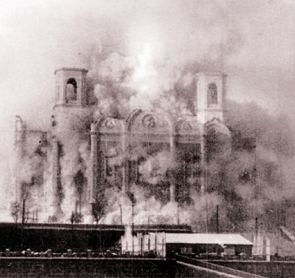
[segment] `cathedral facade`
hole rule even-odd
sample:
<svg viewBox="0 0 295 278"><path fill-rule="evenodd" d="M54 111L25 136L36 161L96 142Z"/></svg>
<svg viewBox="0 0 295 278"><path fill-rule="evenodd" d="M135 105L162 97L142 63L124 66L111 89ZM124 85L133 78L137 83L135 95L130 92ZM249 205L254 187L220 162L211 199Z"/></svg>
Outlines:
<svg viewBox="0 0 295 278"><path fill-rule="evenodd" d="M87 70L82 68L63 68L55 70L56 82L55 100L51 121L51 126L47 131L31 130L21 118L17 115L15 132L16 168L16 198L19 203L27 202L26 206L31 213L40 214L43 206L43 214L53 221L61 220L61 215L73 211L83 214L93 214L94 208L107 201L103 190L114 187L118 191L128 195L134 185L148 190L148 194L165 202L176 202L180 205L190 201L192 190L201 194L206 190L206 165L207 161L206 146L206 136L211 133L218 133L230 139L230 133L224 122L226 90L226 75L218 72L197 73L195 77L196 89L195 95L197 111L196 115L184 115L176 117L163 113L138 109L134 110L125 118L116 118L106 115L94 113L95 105L90 100L89 90L87 88ZM45 202L51 209L44 212ZM23 170L27 163L31 166Z"/></svg>

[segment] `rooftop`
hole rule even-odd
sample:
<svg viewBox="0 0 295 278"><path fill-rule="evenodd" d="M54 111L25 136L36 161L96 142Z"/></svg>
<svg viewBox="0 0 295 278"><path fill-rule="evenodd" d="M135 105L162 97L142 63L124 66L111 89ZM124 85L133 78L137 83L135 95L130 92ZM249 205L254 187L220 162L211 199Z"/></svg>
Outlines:
<svg viewBox="0 0 295 278"><path fill-rule="evenodd" d="M166 236L166 243L174 243L197 244L207 244L230 245L253 245L252 242L251 242L241 235L239 234L228 233L224 234L218 233L184 233L179 234L175 233L167 233Z"/></svg>

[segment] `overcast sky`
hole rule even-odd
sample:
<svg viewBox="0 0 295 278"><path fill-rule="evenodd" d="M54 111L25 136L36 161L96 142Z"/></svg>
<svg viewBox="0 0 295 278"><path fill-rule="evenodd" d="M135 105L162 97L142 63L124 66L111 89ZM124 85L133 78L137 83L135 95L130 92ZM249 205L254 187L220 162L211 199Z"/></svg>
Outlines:
<svg viewBox="0 0 295 278"><path fill-rule="evenodd" d="M196 0L156 0L142 1L136 0L80 1L74 0L66 1L0 0L0 58L1 62L0 73L0 91L1 95L0 110L0 129L2 134L11 134L14 114L22 114L27 119L38 118L41 125L49 115L54 96L54 69L59 66L76 65L89 66L89 55L97 56L107 49L131 56L142 57L152 63L165 63L168 59L171 65L184 64L188 61L197 61L216 60L217 67L228 74L228 97L238 101L255 101L272 112L284 112L294 114L295 97L294 92L295 78L295 1L289 0L226 0L222 1ZM12 142L2 139L2 146L9 147Z"/></svg>

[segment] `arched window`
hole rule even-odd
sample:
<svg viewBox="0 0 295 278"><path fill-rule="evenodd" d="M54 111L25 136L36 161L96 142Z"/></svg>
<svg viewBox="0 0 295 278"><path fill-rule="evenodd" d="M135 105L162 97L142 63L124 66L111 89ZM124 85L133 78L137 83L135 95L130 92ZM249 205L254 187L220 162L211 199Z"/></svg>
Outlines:
<svg viewBox="0 0 295 278"><path fill-rule="evenodd" d="M208 96L207 100L208 106L214 105L218 103L218 92L217 87L215 83L210 83L208 86L208 93L207 98Z"/></svg>
<svg viewBox="0 0 295 278"><path fill-rule="evenodd" d="M66 84L66 102L72 102L77 100L77 83L75 79L73 78L69 78Z"/></svg>

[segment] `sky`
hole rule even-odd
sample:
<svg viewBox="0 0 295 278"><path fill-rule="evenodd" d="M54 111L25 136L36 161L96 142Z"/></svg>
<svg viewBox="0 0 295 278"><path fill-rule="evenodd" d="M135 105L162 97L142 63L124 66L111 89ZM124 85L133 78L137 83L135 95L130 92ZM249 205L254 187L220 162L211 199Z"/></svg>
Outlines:
<svg viewBox="0 0 295 278"><path fill-rule="evenodd" d="M25 1L7 0L0 0L0 87L0 130L2 135L0 141L0 164L9 165L10 153L13 144L14 116L20 114L29 122L44 129L48 123L54 98L54 70L61 66L83 66L88 68L105 57L104 53L118 53L124 57L132 57L137 61L138 69L134 77L137 85L152 90L147 77L155 83L163 82L163 87L168 86L167 80L177 74L177 69L194 62L204 65L208 64L228 74L228 97L239 102L255 101L270 113L284 113L290 115L290 120L295 119L295 97L294 93L295 79L295 1L289 0L172 0L110 0L106 1L48 0L29 0ZM154 70L163 67L162 71Z"/></svg>
<svg viewBox="0 0 295 278"><path fill-rule="evenodd" d="M294 102L293 91L295 67L295 3L291 0L205 1L162 1L135 1L131 0L107 1L31 1L8 1L0 0L0 8L0 59L3 65L0 70L1 106L1 113L5 118L27 109L32 114L32 104L40 108L53 101L54 77L53 72L56 67L63 65L87 64L81 60L91 53L113 45L115 49L124 53L132 51L140 51L143 41L147 40L153 47L161 49L151 54L157 59L167 51L168 55L179 55L178 49L188 51L187 58L199 58L197 54L203 55L207 46L217 44L226 39L230 32L234 33L225 44L222 51L231 53L224 63L223 68L229 76L228 96L241 101L254 100L267 107L278 109L282 106L293 106ZM219 52L211 55L219 55Z"/></svg>

